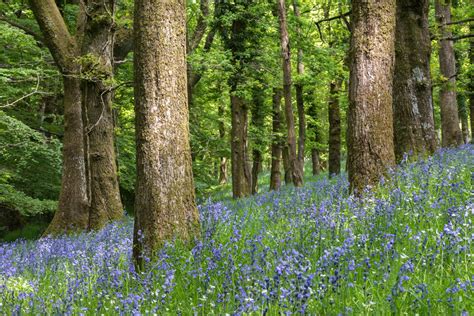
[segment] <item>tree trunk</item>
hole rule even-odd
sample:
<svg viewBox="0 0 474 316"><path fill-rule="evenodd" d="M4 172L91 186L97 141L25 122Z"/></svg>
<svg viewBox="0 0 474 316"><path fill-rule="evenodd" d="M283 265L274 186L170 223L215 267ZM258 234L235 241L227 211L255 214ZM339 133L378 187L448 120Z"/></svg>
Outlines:
<svg viewBox="0 0 474 316"><path fill-rule="evenodd" d="M300 164L299 165L296 148L295 125L291 97L291 65L289 41L289 37L287 28L285 0L279 0L278 3L279 23L282 57L283 79L283 87L285 103L285 115L287 126L288 159L288 167L295 187L301 187L303 184L303 176Z"/></svg>
<svg viewBox="0 0 474 316"><path fill-rule="evenodd" d="M318 146L321 140L319 131L316 123L318 119L318 115L317 104L314 99L314 91L310 89L309 94L310 106L308 110L308 113L311 118L310 122L308 124L308 129L312 134L312 140L311 138L312 146L311 150L312 164L312 173L314 176L319 174L321 170L319 153Z"/></svg>
<svg viewBox="0 0 474 316"><path fill-rule="evenodd" d="M271 190L279 190L281 186L281 173L280 169L282 152L282 146L284 142L281 135L282 131L281 120L281 106L282 90L278 88L273 88L272 109L272 137L271 152L272 156L271 161L270 189Z"/></svg>
<svg viewBox="0 0 474 316"><path fill-rule="evenodd" d="M231 154L232 176L233 197L236 198L244 197L250 195L251 191L251 180L252 182L248 160L248 141L247 137L248 133L248 110L244 100L241 97L234 95L235 91L235 86L231 91L231 114L232 118L231 141Z"/></svg>
<svg viewBox="0 0 474 316"><path fill-rule="evenodd" d="M393 85L393 98L394 140L396 160L400 161L405 153L412 152L415 156L433 153L437 147L437 142L434 124L430 67L431 43L428 18L429 10L429 0L414 1L410 0L397 0L397 15L395 47L395 65Z"/></svg>
<svg viewBox="0 0 474 316"><path fill-rule="evenodd" d="M80 79L73 77L63 76L64 86L64 122L65 120L63 143L63 159L61 189L59 198L58 209L55 214L44 235L55 235L72 231L87 230L89 221L87 187L84 155L83 126L81 104Z"/></svg>
<svg viewBox="0 0 474 316"><path fill-rule="evenodd" d="M219 172L219 177L218 181L220 185L226 184L227 182L227 157L220 157ZM220 118L219 125L219 136L221 141L224 141L226 136L225 129L224 119L225 111L224 106L223 104L219 104L218 110L219 120Z"/></svg>
<svg viewBox="0 0 474 316"><path fill-rule="evenodd" d="M109 221L121 218L123 214L123 208L120 196L114 142L114 125L112 109L113 50L114 46L113 22L114 0L100 1L86 1L87 17L82 44L82 52L85 60L82 66L82 87L83 107L86 115L87 125L85 129L88 146L86 153L86 161L88 161L90 194L89 228L96 229L103 227Z"/></svg>
<svg viewBox="0 0 474 316"><path fill-rule="evenodd" d="M466 98L464 94L460 93L458 96L458 114L461 120L462 141L463 145L469 142L469 134L468 111L466 103Z"/></svg>
<svg viewBox="0 0 474 316"><path fill-rule="evenodd" d="M248 20L240 11L246 12L248 5L252 2L242 2L243 8L237 7L223 1L218 1L216 6L218 21L222 21L219 16L226 14L230 14L233 19L231 27L231 32L228 31L228 26L219 24L221 34L225 48L229 50L232 54L231 61L234 67L234 72L229 76L228 84L230 88L231 114L231 165L232 179L233 197L238 198L250 195L251 191L251 173L249 165L248 152L248 109L245 98L238 94L240 87L244 84L244 78L242 74L250 60L246 55L246 44L248 41Z"/></svg>
<svg viewBox="0 0 474 316"><path fill-rule="evenodd" d="M393 68L396 2L391 0L370 1L354 0L352 4L352 25L350 79L349 94L348 125L348 171L351 190L360 192L368 185L376 184L386 169L395 163L393 140L392 93Z"/></svg>
<svg viewBox="0 0 474 316"><path fill-rule="evenodd" d="M282 157L283 163L284 175L285 185L289 185L289 184L293 183L292 175L290 167L289 156L289 150L288 145L285 141L285 144L282 145Z"/></svg>
<svg viewBox="0 0 474 316"><path fill-rule="evenodd" d="M442 147L457 146L462 143L462 137L459 122L456 89L456 71L453 41L445 38L452 38L452 34L447 23L451 23L451 10L450 12L451 1L447 0L442 3L438 0L435 0L435 15L441 31L439 47L439 57L440 71L444 81L441 86L440 93L441 122L442 134Z"/></svg>
<svg viewBox="0 0 474 316"><path fill-rule="evenodd" d="M328 154L329 152L328 165L329 175L336 175L340 173L341 147L341 120L340 115L339 96L339 92L341 85L342 81L338 79L330 83L330 93L328 107L329 131Z"/></svg>
<svg viewBox="0 0 474 316"><path fill-rule="evenodd" d="M306 139L306 124L304 103L303 94L303 86L301 82L298 82L295 86L298 117L298 153L297 151L299 166L301 171L304 172L305 137ZM295 18L297 23L296 32L298 41L302 40L301 36L300 17L300 12L297 0L293 0L293 5ZM304 73L303 54L303 50L300 43L298 43L297 58L297 70L298 76L302 76Z"/></svg>
<svg viewBox="0 0 474 316"><path fill-rule="evenodd" d="M470 47L469 54L470 64L469 81L469 97L470 117L471 138L471 142L474 142L474 40L472 37L470 40ZM471 22L470 29L470 34L474 34L474 24L472 23Z"/></svg>
<svg viewBox="0 0 474 316"><path fill-rule="evenodd" d="M57 234L71 231L87 229L89 220L87 206L88 202L86 173L84 156L83 125L81 106L81 96L78 66L75 59L79 56L79 52L76 40L69 33L66 25L54 0L30 0L31 8L42 32L47 46L63 76L64 94L64 121L63 158L61 190L59 198L58 209L44 235ZM79 24L76 37L81 37L81 30Z"/></svg>
<svg viewBox="0 0 474 316"><path fill-rule="evenodd" d="M251 188L252 194L256 194L258 191L258 176L262 169L263 158L262 157L263 138L264 118L264 95L262 89L254 88L253 91L252 123L253 126L257 134L254 141L254 147L252 151L252 158L253 162L252 169L252 175Z"/></svg>
<svg viewBox="0 0 474 316"><path fill-rule="evenodd" d="M135 81L135 114L137 157L137 180L136 184L134 241L133 254L137 268L143 268L144 262L143 258L152 256L165 241L175 238L188 242L199 236L199 216L195 201L189 135L189 118L187 101L186 56L186 14L184 1L136 0L134 20L135 52L134 59Z"/></svg>

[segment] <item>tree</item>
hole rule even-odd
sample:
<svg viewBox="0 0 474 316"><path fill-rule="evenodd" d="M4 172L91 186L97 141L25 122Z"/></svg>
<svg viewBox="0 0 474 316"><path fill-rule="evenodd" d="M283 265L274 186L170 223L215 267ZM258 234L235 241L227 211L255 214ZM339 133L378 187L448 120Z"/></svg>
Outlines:
<svg viewBox="0 0 474 316"><path fill-rule="evenodd" d="M80 230L87 229L89 220L86 171L85 158L85 148L83 140L83 123L81 105L80 74L79 64L74 60L80 55L80 48L76 39L70 34L58 8L54 0L30 0L31 8L43 34L45 42L63 76L64 94L64 118L63 159L61 189L57 211L45 234L53 234L71 230ZM81 35L80 23L76 32L76 38Z"/></svg>
<svg viewBox="0 0 474 316"><path fill-rule="evenodd" d="M231 62L234 68L228 82L230 88L231 118L231 161L233 197L236 198L248 196L251 192L251 184L252 178L249 164L248 145L248 102L240 90L245 81L243 73L252 58L246 52L248 42L253 40L249 33L249 22L252 17L249 11L250 5L250 1L244 1L238 4L234 4L219 0L215 7L218 12L220 32L224 43L224 47L231 52ZM226 16L231 16L230 33L223 20Z"/></svg>
<svg viewBox="0 0 474 316"><path fill-rule="evenodd" d="M393 108L394 142L396 159L400 161L405 153L411 152L415 155L431 154L437 149L437 142L434 125L430 68L431 43L428 18L429 8L429 0L416 1L406 0L397 0L395 44L395 65L393 85Z"/></svg>
<svg viewBox="0 0 474 316"><path fill-rule="evenodd" d="M303 85L301 82L301 77L295 85L296 98L298 118L298 147L297 156L300 170L304 170L305 136L306 138L306 126L305 111L303 93ZM302 76L304 73L302 41L300 19L301 15L297 0L293 0L293 7L294 13L296 20L297 25L296 30L297 40L299 41L298 45L297 54L297 70L298 76Z"/></svg>
<svg viewBox="0 0 474 316"><path fill-rule="evenodd" d="M349 91L348 128L347 140L348 144L348 158L347 165L351 190L361 191L365 186L375 184L388 167L393 165L395 160L393 143L392 112L392 91L395 21L395 1L387 0L371 1L354 0L352 4L352 24L350 78Z"/></svg>
<svg viewBox="0 0 474 316"><path fill-rule="evenodd" d="M284 141L282 138L281 113L281 104L282 92L281 88L273 88L272 105L272 126L271 161L270 190L279 190L281 186L281 169L282 149Z"/></svg>
<svg viewBox="0 0 474 316"><path fill-rule="evenodd" d="M190 151L187 94L186 63L186 20L184 0L163 1L155 0L136 0L134 20L135 52L134 58L135 72L135 115L137 166L137 175L135 205L135 221L133 254L137 267L142 268L144 264L143 258L151 256L167 240L175 238L188 242L199 236L199 216L195 202L195 198Z"/></svg>
<svg viewBox="0 0 474 316"><path fill-rule="evenodd" d="M252 127L258 132L254 141L254 146L252 150L252 161L253 159L252 172L251 190L252 194L258 193L258 176L262 169L263 159L262 150L263 144L264 138L263 140L262 130L264 123L265 116L264 109L264 105L265 97L264 92L260 85L258 85L252 89L252 117L251 119Z"/></svg>
<svg viewBox="0 0 474 316"><path fill-rule="evenodd" d="M320 160L320 156L319 152L318 145L321 141L320 133L319 129L317 125L318 117L318 112L317 103L314 97L314 90L310 90L308 94L310 106L308 110L308 113L311 119L308 123L308 128L306 129L312 133L311 143L312 142L311 154L312 166L312 174L317 175L321 172Z"/></svg>
<svg viewBox="0 0 474 316"><path fill-rule="evenodd" d="M286 6L284 0L278 0L278 5L279 27L282 57L283 79L283 92L285 103L285 115L287 127L288 162L288 167L293 183L297 187L303 186L303 176L301 168L303 166L299 165L296 149L295 125L291 97L291 62L290 55L289 38L286 17Z"/></svg>
<svg viewBox="0 0 474 316"><path fill-rule="evenodd" d="M329 130L328 153L328 165L329 175L340 174L341 146L341 120L340 115L339 96L339 92L342 81L341 79L337 79L330 83L328 109Z"/></svg>
<svg viewBox="0 0 474 316"><path fill-rule="evenodd" d="M469 77L469 98L470 116L471 138L471 142L474 142L474 39L472 38L471 37L470 43L469 54L470 66L470 70L468 75ZM470 30L471 34L474 34L474 24L470 24Z"/></svg>
<svg viewBox="0 0 474 316"><path fill-rule="evenodd" d="M451 12L450 8L451 4L450 0L443 1L435 0L435 9L436 19L440 28L441 36L439 47L439 59L440 71L443 78L443 82L441 86L440 93L441 122L442 132L442 147L456 146L462 144L462 136L459 124L458 108L456 90L456 71L455 58L452 38L452 34L448 25L451 21Z"/></svg>
<svg viewBox="0 0 474 316"><path fill-rule="evenodd" d="M109 221L120 218L123 213L119 190L114 142L114 127L112 113L113 46L114 12L114 1L91 1L86 1L80 6L77 17L77 29L74 36L70 34L59 9L54 0L41 4L36 1L30 1L33 12L43 34L48 47L64 77L65 134L64 138L63 171L63 180L58 210L45 234L54 234L73 229L84 229L99 228ZM85 199L82 195L85 190Z"/></svg>
<svg viewBox="0 0 474 316"><path fill-rule="evenodd" d="M116 156L114 144L114 124L112 110L113 86L114 42L114 0L101 1L95 0L89 0L84 2L86 12L84 26L84 35L82 40L81 75L82 80L81 85L85 121L86 163L88 173L89 205L89 228L97 229L105 225L108 221L118 219L123 216L123 208L120 195L117 171Z"/></svg>

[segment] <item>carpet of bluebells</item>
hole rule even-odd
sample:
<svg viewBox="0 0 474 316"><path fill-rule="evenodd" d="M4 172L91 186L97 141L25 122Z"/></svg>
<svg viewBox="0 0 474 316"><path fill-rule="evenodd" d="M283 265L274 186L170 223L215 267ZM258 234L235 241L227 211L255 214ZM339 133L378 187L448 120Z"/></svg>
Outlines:
<svg viewBox="0 0 474 316"><path fill-rule="evenodd" d="M76 315L117 314L149 315L268 314L303 314L354 315L371 313L380 314L456 314L468 315L474 313L474 196L473 192L474 146L467 145L457 149L442 150L426 160L413 163L407 161L391 172L381 184L360 198L349 195L347 179L344 175L307 184L301 189L288 188L235 201L205 202L199 206L202 223L202 239L191 249L173 241L164 247L147 272L136 273L131 261L132 219L110 225L101 231L54 239L48 238L35 241L22 240L0 244L0 314L72 314Z"/></svg>

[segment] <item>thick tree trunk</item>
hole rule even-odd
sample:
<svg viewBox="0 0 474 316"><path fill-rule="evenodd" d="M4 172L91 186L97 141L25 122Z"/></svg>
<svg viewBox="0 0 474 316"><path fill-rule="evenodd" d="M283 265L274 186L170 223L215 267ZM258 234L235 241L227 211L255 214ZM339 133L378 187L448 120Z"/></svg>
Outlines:
<svg viewBox="0 0 474 316"><path fill-rule="evenodd" d="M339 95L339 91L342 83L340 79L338 79L335 81L330 83L330 93L328 105L329 134L328 149L329 158L328 159L328 165L329 175L336 175L340 173L341 147L341 120L340 116Z"/></svg>
<svg viewBox="0 0 474 316"><path fill-rule="evenodd" d="M236 95L231 95L231 114L232 118L231 141L231 154L232 176L233 197L236 198L244 197L250 195L251 191L251 176L248 155L248 110L244 100ZM231 89L231 93L235 93L235 90Z"/></svg>
<svg viewBox="0 0 474 316"><path fill-rule="evenodd" d="M199 216L195 202L189 135L186 68L186 16L184 0L174 1L144 0L136 0L134 20L135 50L134 60L135 80L135 114L137 157L137 176L135 206L135 220L133 253L137 268L143 268L144 257L150 257L166 241L175 238L185 241L191 241L199 235Z"/></svg>
<svg viewBox="0 0 474 316"><path fill-rule="evenodd" d="M304 169L304 162L306 130L306 123L304 103L303 94L303 86L299 81L295 86L298 117L298 150L297 154L300 169L303 173ZM295 18L297 19L297 25L296 30L298 42L302 40L301 37L300 16L300 12L297 0L293 0L293 6ZM300 43L298 43L297 58L297 72L300 77L304 74L303 54L303 50Z"/></svg>
<svg viewBox="0 0 474 316"><path fill-rule="evenodd" d="M111 84L113 76L113 51L114 45L113 22L114 0L100 1L86 1L87 14L82 45L82 52L85 57L82 73L83 80L82 85L83 108L86 115L87 125L85 129L88 142L88 147L86 151L86 159L89 169L90 202L89 219L89 228L96 229L103 227L109 221L121 218L124 214L120 196L114 142L114 125L112 109L112 88Z"/></svg>
<svg viewBox="0 0 474 316"><path fill-rule="evenodd" d="M441 32L441 38L439 46L439 62L441 75L445 78L440 90L440 98L442 137L442 147L457 146L462 143L462 136L459 123L456 89L456 71L454 49L452 40L446 39L453 36L447 24L451 22L451 10L450 12L451 1L449 0L442 2L435 0L435 9L436 19L439 25Z"/></svg>
<svg viewBox="0 0 474 316"><path fill-rule="evenodd" d="M295 125L291 97L291 65L289 41L289 37L287 28L285 0L279 0L278 3L279 25L282 56L283 80L283 87L285 103L285 115L287 126L288 159L288 166L293 182L296 187L299 187L303 185L303 176L300 164L299 164L297 155L296 146Z"/></svg>
<svg viewBox="0 0 474 316"><path fill-rule="evenodd" d="M65 120L63 143L63 161L61 187L59 199L58 208L53 218L44 235L54 235L71 231L87 230L89 221L88 202L86 176L86 171L84 157L83 127L81 103L80 80L72 76L63 76L64 86L64 122Z"/></svg>
<svg viewBox="0 0 474 316"><path fill-rule="evenodd" d="M254 128L257 133L257 135L254 141L254 147L252 151L252 158L253 162L252 169L252 173L251 190L252 194L256 194L258 191L258 176L262 169L263 158L262 155L263 140L264 118L264 95L262 89L254 88L252 97L253 101L252 114L252 118L251 122Z"/></svg>
<svg viewBox="0 0 474 316"><path fill-rule="evenodd" d="M80 55L76 40L70 35L59 10L54 0L30 0L31 8L43 34L45 42L63 76L64 92L64 120L63 159L61 187L58 209L44 235L64 233L70 231L88 229L88 211L87 182L84 156L83 125L81 106L81 96L78 66L75 59ZM79 23L76 37L81 37L81 27Z"/></svg>
<svg viewBox="0 0 474 316"><path fill-rule="evenodd" d="M397 15L395 47L395 65L393 87L394 142L396 159L400 161L405 153L412 152L415 156L433 153L437 147L437 142L434 124L430 67L431 43L428 18L429 10L429 0L414 1L410 0L397 0Z"/></svg>
<svg viewBox="0 0 474 316"><path fill-rule="evenodd" d="M319 144L321 140L319 131L316 123L318 119L318 113L316 101L314 99L314 91L310 89L309 94L309 100L310 106L308 110L308 113L311 118L310 122L308 124L308 129L312 134L312 140L311 138L312 146L311 150L312 166L312 174L317 175L321 172L320 160L320 156L318 148L318 144Z"/></svg>
<svg viewBox="0 0 474 316"><path fill-rule="evenodd" d="M278 88L273 88L272 107L272 133L271 156L272 154L271 163L270 190L279 190L281 186L281 166L282 146L284 142L281 135L282 131L281 120L281 106L282 90Z"/></svg>
<svg viewBox="0 0 474 316"><path fill-rule="evenodd" d="M395 1L389 0L371 1L353 0L352 5L352 25L350 79L349 94L348 125L348 171L351 190L362 191L366 186L376 184L388 167L395 163L393 140L392 95L393 66L395 27L395 16L396 10Z"/></svg>

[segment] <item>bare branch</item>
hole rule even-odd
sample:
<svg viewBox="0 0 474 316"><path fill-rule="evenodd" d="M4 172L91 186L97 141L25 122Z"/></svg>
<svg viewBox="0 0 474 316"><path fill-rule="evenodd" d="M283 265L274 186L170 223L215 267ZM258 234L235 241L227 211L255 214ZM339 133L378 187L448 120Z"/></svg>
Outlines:
<svg viewBox="0 0 474 316"><path fill-rule="evenodd" d="M461 24L465 23L474 22L474 18L470 18L466 19L457 21L452 21L444 24L447 25L452 25Z"/></svg>
<svg viewBox="0 0 474 316"><path fill-rule="evenodd" d="M345 18L351 14L351 11L348 11L348 12L340 14L340 15L323 19L315 22L315 24L318 30L321 39L324 43L324 41L321 29L320 28L320 24L324 22L328 22L339 19L343 19L343 20L350 32L350 26L347 22Z"/></svg>
<svg viewBox="0 0 474 316"><path fill-rule="evenodd" d="M33 95L38 94L50 94L39 90L40 82L40 77L38 73L37 76L37 83L35 88L34 91L31 92L12 102L0 106L0 108L5 108L10 107L27 98Z"/></svg>

